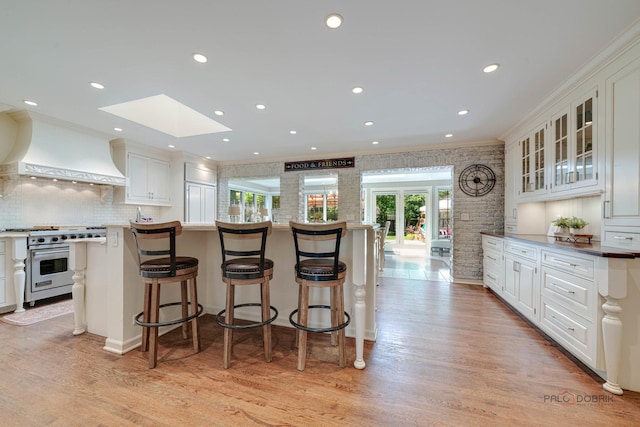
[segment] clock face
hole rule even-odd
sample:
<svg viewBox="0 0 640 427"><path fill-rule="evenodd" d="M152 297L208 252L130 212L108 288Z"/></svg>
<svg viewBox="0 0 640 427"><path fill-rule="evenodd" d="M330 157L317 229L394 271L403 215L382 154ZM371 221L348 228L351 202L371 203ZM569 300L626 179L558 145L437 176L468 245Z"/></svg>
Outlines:
<svg viewBox="0 0 640 427"><path fill-rule="evenodd" d="M466 194L475 197L486 195L493 189L496 180L494 172L488 167L484 165L477 164L466 167L462 172L459 178L459 188Z"/></svg>

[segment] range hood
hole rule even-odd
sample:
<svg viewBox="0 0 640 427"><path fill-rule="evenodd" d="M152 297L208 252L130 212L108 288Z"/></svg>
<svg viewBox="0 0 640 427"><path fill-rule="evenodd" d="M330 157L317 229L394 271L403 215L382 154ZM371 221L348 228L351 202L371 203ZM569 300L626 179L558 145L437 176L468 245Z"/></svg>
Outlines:
<svg viewBox="0 0 640 427"><path fill-rule="evenodd" d="M109 185L122 186L126 185L126 179L113 163L110 150L109 139L105 136L61 122L30 112L6 113L0 121L0 145L11 147L4 152L0 148L0 176L24 175ZM5 141L13 139L14 141L12 148L10 143L5 145Z"/></svg>

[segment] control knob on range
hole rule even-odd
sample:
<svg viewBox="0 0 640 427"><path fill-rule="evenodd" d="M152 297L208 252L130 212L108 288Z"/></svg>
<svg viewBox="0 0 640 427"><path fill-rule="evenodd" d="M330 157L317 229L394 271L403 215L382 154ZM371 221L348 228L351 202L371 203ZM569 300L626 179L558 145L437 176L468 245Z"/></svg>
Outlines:
<svg viewBox="0 0 640 427"><path fill-rule="evenodd" d="M40 243L44 243L45 241L46 240L42 237L41 237L37 239L37 242Z"/></svg>
<svg viewBox="0 0 640 427"><path fill-rule="evenodd" d="M60 239L57 237L52 237L51 240L52 242L56 242Z"/></svg>

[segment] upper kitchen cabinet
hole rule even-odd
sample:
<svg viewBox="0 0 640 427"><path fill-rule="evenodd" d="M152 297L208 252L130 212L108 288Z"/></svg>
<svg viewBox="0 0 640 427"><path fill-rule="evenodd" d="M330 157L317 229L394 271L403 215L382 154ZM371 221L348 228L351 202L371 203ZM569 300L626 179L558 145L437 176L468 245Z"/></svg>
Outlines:
<svg viewBox="0 0 640 427"><path fill-rule="evenodd" d="M519 140L518 145L519 166L518 199L527 199L545 194L548 188L547 181L546 159L548 150L546 140L546 131L547 125L546 122L533 128L533 130Z"/></svg>
<svg viewBox="0 0 640 427"><path fill-rule="evenodd" d="M127 183L124 188L115 188L114 193L114 200L119 203L142 205L171 206L171 168L168 156L127 143L122 140L115 140L111 142L113 153L114 163L126 175Z"/></svg>
<svg viewBox="0 0 640 427"><path fill-rule="evenodd" d="M568 192L575 196L591 193L597 190L598 182L597 143L597 89L593 88L585 95L578 98L567 108L552 116L550 124L551 130L550 152L551 156L551 181L550 189L552 193Z"/></svg>
<svg viewBox="0 0 640 427"><path fill-rule="evenodd" d="M517 201L517 197L519 181L517 174L519 169L517 165L520 159L519 143L513 142L505 146L505 192L504 201L505 225L504 231L507 233L517 233L518 218Z"/></svg>
<svg viewBox="0 0 640 427"><path fill-rule="evenodd" d="M609 142L607 147L606 179L607 183L604 204L604 239L607 245L640 249L640 57L623 67L606 81L608 107L606 117L607 138Z"/></svg>

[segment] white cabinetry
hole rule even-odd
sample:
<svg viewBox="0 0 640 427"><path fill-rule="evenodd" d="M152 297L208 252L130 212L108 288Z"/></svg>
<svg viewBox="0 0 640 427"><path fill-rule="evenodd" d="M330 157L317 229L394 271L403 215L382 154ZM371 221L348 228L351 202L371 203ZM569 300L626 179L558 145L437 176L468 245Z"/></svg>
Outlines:
<svg viewBox="0 0 640 427"><path fill-rule="evenodd" d="M187 182L185 185L185 221L188 223L213 223L216 219L216 187L209 185Z"/></svg>
<svg viewBox="0 0 640 427"><path fill-rule="evenodd" d="M126 175L128 180L126 203L130 203L152 205L170 205L171 201L169 193L169 180L170 166L169 162L129 152L127 155L127 171Z"/></svg>
<svg viewBox="0 0 640 427"><path fill-rule="evenodd" d="M570 191L576 195L581 194L584 190L598 185L597 138L597 89L593 88L573 101L569 106L554 115L551 120L551 174L552 178L551 192L559 192Z"/></svg>
<svg viewBox="0 0 640 427"><path fill-rule="evenodd" d="M114 201L127 204L162 206L170 206L172 202L171 193L171 169L168 157L156 152L129 143L125 144L122 139L111 141L113 152L113 160L116 165L127 178L127 185L123 188L119 187L114 189Z"/></svg>
<svg viewBox="0 0 640 427"><path fill-rule="evenodd" d="M518 145L519 172L518 193L520 199L526 199L546 193L548 187L547 182L548 173L545 160L548 156L548 150L546 138L546 133L547 125L546 122L537 126L530 132L519 140Z"/></svg>
<svg viewBox="0 0 640 427"><path fill-rule="evenodd" d="M0 239L0 312L2 312L1 307L6 305L7 301L7 295L6 266L6 242L4 239Z"/></svg>
<svg viewBox="0 0 640 427"><path fill-rule="evenodd" d="M185 190L185 221L188 223L213 223L216 219L216 193L217 171L208 167L186 162L184 168Z"/></svg>
<svg viewBox="0 0 640 427"><path fill-rule="evenodd" d="M519 169L518 166L518 144L515 142L505 146L505 203L504 209L505 215L505 233L515 233L518 231L517 224L518 219L517 200L517 186L519 181L517 173Z"/></svg>
<svg viewBox="0 0 640 427"><path fill-rule="evenodd" d="M607 189L604 210L604 242L608 245L636 249L640 249L640 59L637 59L610 77L606 82L607 92L607 138L609 142L607 146Z"/></svg>
<svg viewBox="0 0 640 427"><path fill-rule="evenodd" d="M542 255L541 328L591 367L595 367L597 360L597 347L599 326L597 322L598 305L597 307L598 295L595 280L595 259L592 257L573 254L556 252L544 249Z"/></svg>
<svg viewBox="0 0 640 427"><path fill-rule="evenodd" d="M505 265L504 284L504 293L503 298L508 302L515 306L521 313L534 322L538 320L537 309L539 304L538 271L537 265L538 259L538 248L535 246L507 241L504 244L504 261Z"/></svg>
<svg viewBox="0 0 640 427"><path fill-rule="evenodd" d="M502 257L503 257L503 243L502 239L484 235L482 237L483 259L483 282L485 286L490 288L498 294L502 294L503 278L503 271L504 265Z"/></svg>

